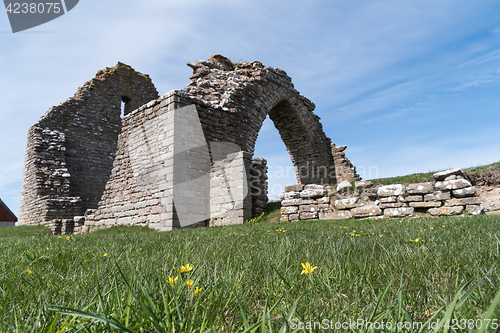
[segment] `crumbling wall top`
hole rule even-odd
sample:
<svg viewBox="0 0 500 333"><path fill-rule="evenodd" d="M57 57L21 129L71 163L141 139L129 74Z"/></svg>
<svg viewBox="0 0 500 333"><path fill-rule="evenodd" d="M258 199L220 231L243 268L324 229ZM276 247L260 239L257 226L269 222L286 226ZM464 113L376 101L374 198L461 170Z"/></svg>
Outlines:
<svg viewBox="0 0 500 333"><path fill-rule="evenodd" d="M295 89L291 79L284 70L267 66L264 66L260 61L234 63L224 56L218 54L212 56L207 60L198 60L192 63L186 64L194 70L187 87L182 89L191 96L209 102L215 108L220 108L225 111L236 112L244 105L242 97L248 96L251 91L256 89L252 85L270 84L271 82L297 93L300 98L308 107L312 111L315 107L313 103L305 97L300 95Z"/></svg>

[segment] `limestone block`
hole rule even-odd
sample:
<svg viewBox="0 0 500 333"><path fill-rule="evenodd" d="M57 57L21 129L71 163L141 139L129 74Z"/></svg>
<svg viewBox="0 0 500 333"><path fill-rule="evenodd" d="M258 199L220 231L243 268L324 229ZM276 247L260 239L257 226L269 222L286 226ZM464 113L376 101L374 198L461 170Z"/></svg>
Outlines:
<svg viewBox="0 0 500 333"><path fill-rule="evenodd" d="M123 218L118 218L117 224L120 225L130 225L132 221L132 218L130 217L121 217Z"/></svg>
<svg viewBox="0 0 500 333"><path fill-rule="evenodd" d="M351 209L352 216L355 218L359 218L377 216L382 215L382 209L376 206L366 206L364 207L360 207Z"/></svg>
<svg viewBox="0 0 500 333"><path fill-rule="evenodd" d="M301 212L299 216L300 220L317 219L318 217L318 212Z"/></svg>
<svg viewBox="0 0 500 333"><path fill-rule="evenodd" d="M462 206L455 206L451 207L448 207L432 208L428 210L429 213L434 216L446 216L457 215L461 214L462 211L464 207Z"/></svg>
<svg viewBox="0 0 500 333"><path fill-rule="evenodd" d="M328 196L324 196L326 197L322 197L318 199L317 198L317 202L320 204L328 204L330 200Z"/></svg>
<svg viewBox="0 0 500 333"><path fill-rule="evenodd" d="M424 200L422 195L410 195L408 196L398 196L398 201L403 202L420 202Z"/></svg>
<svg viewBox="0 0 500 333"><path fill-rule="evenodd" d="M161 216L158 214L154 215L149 215L148 217L148 221L153 223L158 222L160 222Z"/></svg>
<svg viewBox="0 0 500 333"><path fill-rule="evenodd" d="M304 190L323 190L326 188L322 185L313 184L309 184L304 186Z"/></svg>
<svg viewBox="0 0 500 333"><path fill-rule="evenodd" d="M301 205L299 208L300 213L307 212L314 213L318 211L319 210L317 205Z"/></svg>
<svg viewBox="0 0 500 333"><path fill-rule="evenodd" d="M280 221L283 222L288 222L289 220L289 219L288 215L281 215Z"/></svg>
<svg viewBox="0 0 500 333"><path fill-rule="evenodd" d="M452 190L460 189L470 187L473 185L467 180L465 179L455 179L457 180L452 180L440 182L436 182L435 187L435 189L439 191Z"/></svg>
<svg viewBox="0 0 500 333"><path fill-rule="evenodd" d="M406 203L399 202L397 203L390 203L380 204L377 206L383 209L390 208L394 208L407 207Z"/></svg>
<svg viewBox="0 0 500 333"><path fill-rule="evenodd" d="M456 169L451 169L436 173L433 176L433 178L439 181L443 181L444 180L448 177L453 175L457 175L461 176L465 178L465 174L462 169L458 168L454 168Z"/></svg>
<svg viewBox="0 0 500 333"><path fill-rule="evenodd" d="M384 197L397 196L401 195L405 193L405 187L401 184L396 184L394 185L390 185L379 187L377 193L379 197Z"/></svg>
<svg viewBox="0 0 500 333"><path fill-rule="evenodd" d="M298 221L299 219L299 214L290 214L288 217L289 221Z"/></svg>
<svg viewBox="0 0 500 333"><path fill-rule="evenodd" d="M280 199L282 200L293 199L300 198L300 192L292 191L288 191L290 192L285 192L280 194Z"/></svg>
<svg viewBox="0 0 500 333"><path fill-rule="evenodd" d="M348 219L352 218L352 213L348 210L342 210L338 211L336 210L334 211L324 212L320 212L319 215L319 219L324 220L331 220Z"/></svg>
<svg viewBox="0 0 500 333"><path fill-rule="evenodd" d="M407 185L406 188L408 194L428 194L434 192L433 184L429 182L424 182L426 183L416 183Z"/></svg>
<svg viewBox="0 0 500 333"><path fill-rule="evenodd" d="M476 193L476 187L474 186L470 186L472 187L467 187L462 189L454 190L452 192L453 196L460 198L474 196Z"/></svg>
<svg viewBox="0 0 500 333"><path fill-rule="evenodd" d="M374 184L370 181L356 181L355 183L355 187L358 188L364 189L372 186Z"/></svg>
<svg viewBox="0 0 500 333"><path fill-rule="evenodd" d="M287 186L285 188L285 192L299 192L303 190L304 186L303 184L295 184L297 185L293 185Z"/></svg>
<svg viewBox="0 0 500 333"><path fill-rule="evenodd" d="M326 191L323 187L322 189L304 189L304 190L300 192L300 197L305 198L315 198L324 197L322 196L326 195Z"/></svg>
<svg viewBox="0 0 500 333"><path fill-rule="evenodd" d="M500 210L493 210L495 211L490 211L486 212L486 215L500 215Z"/></svg>
<svg viewBox="0 0 500 333"><path fill-rule="evenodd" d="M469 214L474 215L479 215L483 213L483 209L482 205L466 205L466 209Z"/></svg>
<svg viewBox="0 0 500 333"><path fill-rule="evenodd" d="M388 197L385 197L379 198L379 202L382 203L395 203L397 198L398 197L392 196Z"/></svg>
<svg viewBox="0 0 500 333"><path fill-rule="evenodd" d="M370 202L370 200L368 196L360 196L356 204L356 207L362 207L366 205Z"/></svg>
<svg viewBox="0 0 500 333"><path fill-rule="evenodd" d="M388 208L384 209L384 217L390 218L393 217L398 217L413 216L414 214L414 208L412 207L402 207L400 208Z"/></svg>
<svg viewBox="0 0 500 333"><path fill-rule="evenodd" d="M469 197L465 198L455 198L448 200L445 202L445 206L449 207L452 206L472 205L476 205L480 204L480 199L476 197Z"/></svg>
<svg viewBox="0 0 500 333"><path fill-rule="evenodd" d="M443 204L442 203L441 201L430 201L426 202L411 202L409 203L410 207L419 208L426 208L439 207Z"/></svg>
<svg viewBox="0 0 500 333"><path fill-rule="evenodd" d="M447 200L451 199L451 192L447 191L443 192L441 191L437 191L432 194L430 194L424 195L424 201L434 201Z"/></svg>
<svg viewBox="0 0 500 333"><path fill-rule="evenodd" d="M367 188L363 190L363 194L367 196L372 200L373 200L377 199L378 195L377 194L378 191L377 188L373 187L369 188Z"/></svg>
<svg viewBox="0 0 500 333"><path fill-rule="evenodd" d="M317 204L317 199L300 199L300 205L312 205Z"/></svg>
<svg viewBox="0 0 500 333"><path fill-rule="evenodd" d="M482 204L485 212L488 212L493 211L500 210L500 202L496 202L486 201L483 203Z"/></svg>
<svg viewBox="0 0 500 333"><path fill-rule="evenodd" d="M352 186L349 181L345 180L343 181L337 185L337 192L342 193L347 192L352 190Z"/></svg>
<svg viewBox="0 0 500 333"><path fill-rule="evenodd" d="M356 204L359 198L357 197L353 197L355 198L351 198L345 199L335 200L334 204L335 208L340 209L348 209L356 207Z"/></svg>
<svg viewBox="0 0 500 333"><path fill-rule="evenodd" d="M301 204L302 200L300 199L286 199L281 201L281 206L297 206Z"/></svg>
<svg viewBox="0 0 500 333"><path fill-rule="evenodd" d="M298 213L299 209L299 207L297 206L287 206L285 207L281 207L281 214L284 215L293 214Z"/></svg>

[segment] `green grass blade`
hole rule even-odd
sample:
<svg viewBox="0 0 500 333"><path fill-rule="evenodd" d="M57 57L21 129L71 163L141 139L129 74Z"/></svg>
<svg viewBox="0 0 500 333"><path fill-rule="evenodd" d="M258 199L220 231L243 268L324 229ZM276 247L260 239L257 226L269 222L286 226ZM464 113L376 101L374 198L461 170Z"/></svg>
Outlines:
<svg viewBox="0 0 500 333"><path fill-rule="evenodd" d="M50 310L66 315L76 316L84 318L93 319L104 323L122 332L131 333L137 333L137 332L116 321L96 315L88 312L70 308L66 307L52 305L49 309Z"/></svg>
<svg viewBox="0 0 500 333"><path fill-rule="evenodd" d="M485 332L486 328L484 321L491 319L493 319L493 315L496 308L500 303L500 290L499 290L496 295L486 312L482 317L481 320L483 321L483 325L477 333L480 333Z"/></svg>

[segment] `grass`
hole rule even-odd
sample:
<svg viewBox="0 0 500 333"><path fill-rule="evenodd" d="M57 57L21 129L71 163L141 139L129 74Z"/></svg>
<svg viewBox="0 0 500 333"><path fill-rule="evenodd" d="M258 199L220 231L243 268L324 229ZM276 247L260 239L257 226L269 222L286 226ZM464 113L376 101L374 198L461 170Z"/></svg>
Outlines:
<svg viewBox="0 0 500 333"><path fill-rule="evenodd" d="M401 176L385 178L371 180L375 186L378 185L405 184L406 183L414 183L431 181L433 179L433 175L438 171L423 173L419 173ZM464 169L465 172L475 174L481 174L489 171L493 171L500 172L500 162L499 162L488 165L475 167Z"/></svg>
<svg viewBox="0 0 500 333"><path fill-rule="evenodd" d="M21 226L17 227L14 226L10 227L4 227L0 228L0 239L5 238L9 238L14 236L18 237L37 236L44 235L48 235L51 233L50 229L43 226Z"/></svg>
<svg viewBox="0 0 500 333"><path fill-rule="evenodd" d="M43 234L35 227L25 227L22 234L0 238L0 331L5 332L261 332L293 331L294 323L327 320L340 323L355 320L420 322L453 319L500 318L498 306L500 285L500 220L498 216L481 216L379 220L308 221L289 223L265 223L278 215L277 211L268 211L259 223L251 223L239 226L187 229L163 233L154 232L146 228L115 228L84 235L56 236ZM301 274L303 262L319 267L310 274ZM194 269L184 272L177 271L189 263ZM372 330L357 327L346 331L367 332ZM170 277L177 280L171 284L167 282ZM430 331L427 325L419 331ZM299 331L322 331L317 329Z"/></svg>
<svg viewBox="0 0 500 333"><path fill-rule="evenodd" d="M499 162L488 165L473 167L465 170L471 173L482 173L490 171L500 171L500 162Z"/></svg>

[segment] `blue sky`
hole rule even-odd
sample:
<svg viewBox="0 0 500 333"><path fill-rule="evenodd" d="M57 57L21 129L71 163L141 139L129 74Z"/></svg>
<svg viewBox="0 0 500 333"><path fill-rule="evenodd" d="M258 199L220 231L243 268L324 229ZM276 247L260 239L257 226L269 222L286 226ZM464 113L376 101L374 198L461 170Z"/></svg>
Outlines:
<svg viewBox="0 0 500 333"><path fill-rule="evenodd" d="M468 167L500 161L500 1L426 0L346 0L302 1L220 0L147 1L111 0L106 1L82 0L73 10L60 18L22 33L12 34L6 13L0 15L0 196L17 214L19 202L27 130L46 110L71 96L100 69L113 66L120 61L150 75L160 94L185 87L192 70L184 64L219 53L235 60L260 61L266 65L281 68L288 73L299 92L313 101L326 133L338 145L348 145L346 153L365 179L439 170L451 167ZM296 182L286 150L271 122L267 119L258 137L256 154L269 160L271 197L276 197L282 187Z"/></svg>

